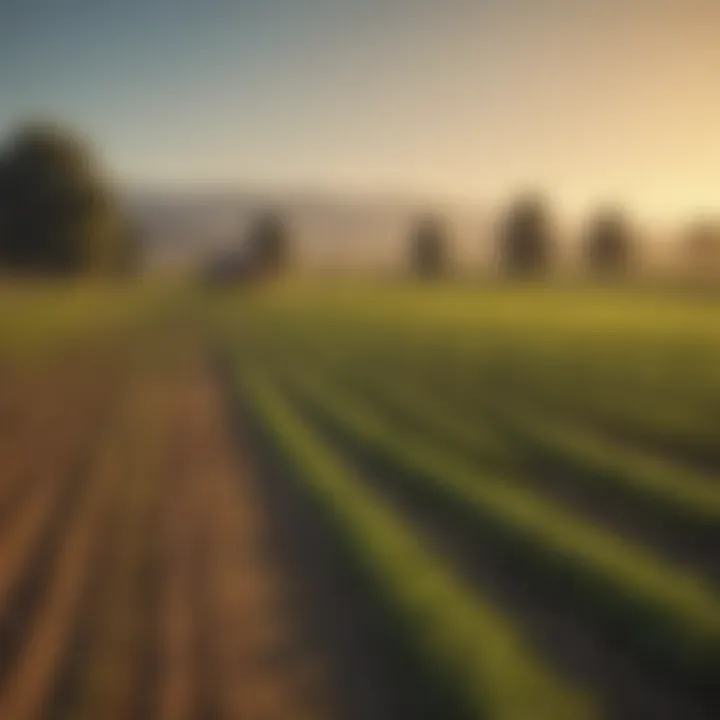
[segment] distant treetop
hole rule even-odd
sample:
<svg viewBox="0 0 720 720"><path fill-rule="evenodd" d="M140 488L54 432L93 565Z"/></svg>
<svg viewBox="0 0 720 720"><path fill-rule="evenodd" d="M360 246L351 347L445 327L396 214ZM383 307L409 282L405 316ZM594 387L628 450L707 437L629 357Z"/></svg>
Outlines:
<svg viewBox="0 0 720 720"><path fill-rule="evenodd" d="M288 268L290 261L289 233L285 222L281 215L275 211L266 210L259 213L252 221L247 231L245 242L245 250L250 264L256 274L263 276L277 276Z"/></svg>
<svg viewBox="0 0 720 720"><path fill-rule="evenodd" d="M411 266L417 276L427 279L431 279L439 277L446 273L448 264L448 242L447 231L442 220L437 216L428 214L416 221L411 231L410 244L410 258Z"/></svg>
<svg viewBox="0 0 720 720"><path fill-rule="evenodd" d="M499 243L499 260L501 270L510 276L525 277L541 274L549 268L554 252L553 222L545 202L538 194L526 194L521 196L510 205L500 222Z"/></svg>
<svg viewBox="0 0 720 720"><path fill-rule="evenodd" d="M625 215L619 208L609 207L600 210L592 217L588 224L584 241L584 250L589 268L596 273L606 275L616 275L627 271L632 261L634 246L634 234L629 221Z"/></svg>

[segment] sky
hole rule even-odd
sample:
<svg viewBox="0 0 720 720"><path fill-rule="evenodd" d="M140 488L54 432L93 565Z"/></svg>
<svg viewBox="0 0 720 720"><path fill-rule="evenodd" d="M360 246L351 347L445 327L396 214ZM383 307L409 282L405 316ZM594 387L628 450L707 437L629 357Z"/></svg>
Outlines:
<svg viewBox="0 0 720 720"><path fill-rule="evenodd" d="M539 188L569 213L582 213L597 204L619 202L648 217L667 218L720 209L720 0L0 0L0 133L7 134L19 121L48 117L63 121L90 137L114 178L134 186L226 186L420 194L494 204L517 191Z"/></svg>

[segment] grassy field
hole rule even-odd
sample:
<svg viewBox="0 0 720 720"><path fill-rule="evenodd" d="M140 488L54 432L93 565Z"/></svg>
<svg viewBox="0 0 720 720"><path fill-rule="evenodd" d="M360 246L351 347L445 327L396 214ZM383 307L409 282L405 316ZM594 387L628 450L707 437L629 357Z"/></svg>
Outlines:
<svg viewBox="0 0 720 720"><path fill-rule="evenodd" d="M715 299L662 290L299 282L207 292L180 287L12 287L0 292L7 311L0 321L0 718L281 718L571 720L590 718L714 718L720 709L720 307Z"/></svg>
<svg viewBox="0 0 720 720"><path fill-rule="evenodd" d="M720 320L715 303L703 298L621 289L484 288L429 286L317 287L296 285L223 300L215 307L216 330L231 357L239 395L287 463L288 475L314 497L336 541L349 546L349 559L361 568L368 585L397 621L399 640L413 648L426 672L438 679L471 715L497 717L700 717L716 708L720 645L720 502L718 429L720 425Z"/></svg>

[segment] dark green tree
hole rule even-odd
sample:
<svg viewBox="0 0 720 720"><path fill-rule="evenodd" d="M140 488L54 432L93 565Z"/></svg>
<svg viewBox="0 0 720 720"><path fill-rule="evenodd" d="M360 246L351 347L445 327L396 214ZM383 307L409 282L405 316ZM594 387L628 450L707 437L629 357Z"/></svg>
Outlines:
<svg viewBox="0 0 720 720"><path fill-rule="evenodd" d="M552 260L554 248L553 225L550 215L543 200L535 195L526 195L513 202L501 220L499 236L499 261L501 270L507 275L515 277L528 277L540 275L549 269Z"/></svg>
<svg viewBox="0 0 720 720"><path fill-rule="evenodd" d="M434 216L425 216L416 223L412 230L410 240L410 263L414 274L423 279L437 279L446 273L448 268L448 239L446 230L441 220Z"/></svg>
<svg viewBox="0 0 720 720"><path fill-rule="evenodd" d="M589 222L586 231L584 243L584 249L588 266L591 270L600 275L619 275L627 272L632 260L634 239L631 226L624 214L618 209L608 208L599 211Z"/></svg>
<svg viewBox="0 0 720 720"><path fill-rule="evenodd" d="M288 267L290 262L289 234L285 223L282 218L277 212L265 211L257 216L251 223L247 231L245 246L249 265L254 275L265 277L281 275Z"/></svg>
<svg viewBox="0 0 720 720"><path fill-rule="evenodd" d="M0 213L3 229L0 239L0 262L10 270L56 274L71 274L83 272L112 272L122 254L122 236L117 209L90 156L86 145L76 137L54 125L29 125L19 129L0 150Z"/></svg>

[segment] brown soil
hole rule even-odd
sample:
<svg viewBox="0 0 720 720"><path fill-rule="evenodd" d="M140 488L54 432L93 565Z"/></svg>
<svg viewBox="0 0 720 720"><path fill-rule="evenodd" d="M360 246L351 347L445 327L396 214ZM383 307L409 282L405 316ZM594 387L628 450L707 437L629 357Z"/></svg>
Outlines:
<svg viewBox="0 0 720 720"><path fill-rule="evenodd" d="M259 483L248 458L239 456L223 411L223 398L210 371L197 354L186 354L167 365L167 357L135 363L127 386L106 368L76 373L69 367L21 386L27 404L17 403L14 391L0 398L0 404L18 419L0 428L0 447L5 449L1 497L17 496L0 523L0 718L19 720L63 719L146 720L324 719L332 716L320 662L302 641L284 583L284 572L272 551L268 515L257 493Z"/></svg>
<svg viewBox="0 0 720 720"><path fill-rule="evenodd" d="M391 621L371 597L335 541L333 533L240 413L231 413L219 376L202 355L183 346L181 352L151 354L114 364L59 365L53 374L22 386L28 406L14 405L18 421L0 426L0 448L7 448L1 485L23 488L0 519L0 719L24 720L415 720L440 717L419 675L395 637Z"/></svg>

